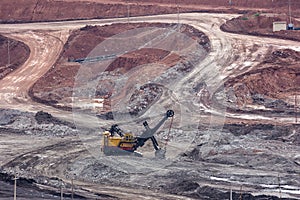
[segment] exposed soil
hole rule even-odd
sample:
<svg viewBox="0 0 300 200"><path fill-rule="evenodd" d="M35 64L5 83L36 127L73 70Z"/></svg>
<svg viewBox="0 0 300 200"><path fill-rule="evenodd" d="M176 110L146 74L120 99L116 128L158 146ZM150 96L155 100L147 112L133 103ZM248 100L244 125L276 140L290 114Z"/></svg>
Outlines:
<svg viewBox="0 0 300 200"><path fill-rule="evenodd" d="M300 80L299 74L300 66L300 52L289 49L270 49L268 53L263 58L260 58L260 63L253 69L238 73L235 77L228 80L224 84L227 89L227 101L228 111L251 112L257 113L290 114L294 112L295 105L294 96L300 92L299 82ZM298 30L289 30L273 32L273 22L278 21L285 21L287 20L285 15L266 15L259 13L249 13L239 17L231 19L221 26L221 30L228 32L248 35L272 37L276 38L300 41L300 35ZM293 19L294 25L296 27L300 26L299 22ZM232 104L228 102L234 102Z"/></svg>
<svg viewBox="0 0 300 200"><path fill-rule="evenodd" d="M276 50L265 56L265 60L258 65L255 70L248 71L228 80L225 85L228 91L228 101L233 101L235 105L241 109L251 105L261 106L269 112L293 112L295 107L294 96L300 93L300 53L289 49L284 49L282 50Z"/></svg>
<svg viewBox="0 0 300 200"><path fill-rule="evenodd" d="M77 137L79 133L72 124L66 123L45 112L25 113L15 110L2 109L0 113L1 152L0 156L1 172L1 192L7 198L11 192L11 174L18 173L21 178L20 182L24 188L19 195L29 198L28 189L35 193L29 197L39 199L41 195L58 199L61 181L65 183L69 200L70 198L70 178L75 178L75 198L100 199L120 198L125 199L145 198L158 199L185 199L189 197L197 199L229 199L229 191L233 188L233 199L278 199L281 194L287 199L299 199L299 144L299 125L278 125L257 120L245 123L238 119L238 123L225 123L223 130L204 127L200 132L195 122L189 126L183 125L178 128L172 128L171 133L164 129L159 134L172 136L167 149L167 153L172 153L172 142L175 149L184 146L184 139L188 139L190 149L180 149L181 155L176 156L176 160L167 160L159 161L146 157L140 158L99 156L99 129L80 131L83 136L80 141ZM273 46L268 53L258 58L259 64L249 70L237 71L236 77L231 76L225 84L227 88L228 108L250 111L242 106L263 106L273 113L293 109L294 104L289 97L299 90L299 52L285 49L277 49L276 45L285 46L274 41L262 44ZM38 101L62 108L70 108L74 78L80 65L71 61L85 57L98 43L115 34L141 25L131 24L100 27L88 26L72 33L62 53L53 68L32 87L31 96ZM107 70L108 78L102 82L104 86L97 87L97 95L109 97L114 86L111 78L117 75L135 71L138 65L146 64L153 60L167 65L165 71L181 61L177 54L155 49L142 49L120 56ZM10 8L4 7L8 21L23 20L33 21L40 20L55 20L67 18L75 13L81 18L96 16L97 5L91 2L90 7L75 3L65 11L62 2L57 3L61 8L54 7L55 1L35 1L36 10L29 8L34 1L18 2L22 6L14 16L8 14ZM264 48L256 44L259 40L250 41L246 36L241 36L241 41L219 32L219 35L210 35L214 40L213 62L206 68L231 65L226 60L226 54L234 53L234 48L241 52L246 51L257 51L248 46L242 48L238 42L253 44L253 48ZM162 86L155 84L145 84L136 88L130 99L132 115L142 112L141 108L146 107L162 95ZM287 3L278 0L270 1L251 1L235 0L232 7L218 8L220 13L225 8L228 12L240 12L231 8L239 6L249 9L282 9ZM270 20L263 17L250 14L248 19L241 19L237 24L245 28L242 33L253 34L258 30L253 27L253 33L247 32L245 27L251 28L251 24L260 24L262 20L261 34L266 34L270 29ZM210 95L204 84L196 84L195 90L203 92L199 98L207 108L211 102ZM211 43L204 34L193 29L194 37L209 52ZM186 9L195 9L196 0L186 0ZM165 9L171 0L156 0ZM180 72L182 76L192 68L187 65ZM91 156L88 145L96 151L97 158ZM202 4L215 5L219 2L204 0ZM121 12L125 17L127 8L123 1ZM29 40L42 42L44 37L36 39L33 34ZM185 92L190 91L185 88L184 82L179 89ZM225 6L229 2L220 0L219 5ZM219 39L222 53L218 55L218 43ZM39 58L40 64L51 61ZM89 8L91 12L85 13L81 9ZM114 16L119 12L110 7ZM217 23L221 18L217 18L209 22ZM248 20L252 23L243 26L242 23ZM45 46L46 51L52 48L56 51L52 46ZM205 31L212 30L206 27L202 18ZM151 12L152 7L144 6ZM188 104L192 104L191 99L187 99ZM40 183L41 191L35 183ZM35 81L42 72L35 76ZM178 9L174 5L173 12ZM237 58L239 64L244 63ZM176 113L175 117L183 117ZM192 121L192 117L184 120ZM104 184L113 185L109 188ZM53 109L52 112L62 112ZM48 42L54 44L53 39ZM40 49L37 53L45 51ZM25 18L20 20L20 15ZM181 196L169 196L175 194ZM133 74L136 79L137 74ZM194 81L189 77L189 81Z"/></svg>
<svg viewBox="0 0 300 200"><path fill-rule="evenodd" d="M137 23L135 24L115 24L107 26L89 26L73 31L67 42L61 55L55 66L51 69L40 79L34 84L30 91L30 96L36 101L54 106L60 108L70 110L71 106L71 100L75 78L81 65L72 61L79 59L84 58L99 44L107 38L124 31L136 28L153 27L170 28L174 26L174 24L147 23ZM111 74L116 74L112 77L101 81L97 87L96 94L97 98L108 98L111 96L114 85L115 75L124 74L138 66L144 65L148 63L160 63L166 66L165 70L173 66L180 61L181 58L177 55L165 50L144 48L139 50L124 54L118 57L109 65L105 71ZM194 39L208 52L210 48L209 39L201 32L187 25L182 25L181 32ZM135 110L138 105L132 105L132 110ZM157 99L150 96L146 99ZM152 102L146 102L147 106ZM109 108L109 102L106 101L108 105ZM135 101L138 102L143 103L139 101Z"/></svg>
<svg viewBox="0 0 300 200"><path fill-rule="evenodd" d="M21 42L16 40L10 39L1 35L0 36L0 53L1 57L0 62L0 79L1 79L8 74L12 72L25 63L25 62L28 58L30 54L30 50L28 46ZM8 49L10 53L8 57Z"/></svg>
<svg viewBox="0 0 300 200"><path fill-rule="evenodd" d="M183 195L197 199L199 198L204 200L207 199L211 199L216 200L223 199L227 197L230 197L230 192L223 191L218 189L207 186L201 186L196 182L191 181L193 180L179 180L177 181L172 183L168 185L164 189L169 192L171 193ZM280 198L275 196L271 196L263 195L254 196L250 194L243 194L236 192L232 192L232 195L231 193L233 199L254 200L263 200L268 199L277 200L282 199L289 200L286 198Z"/></svg>
<svg viewBox="0 0 300 200"><path fill-rule="evenodd" d="M18 177L17 182L17 193L18 199L30 199L35 200L44 199L51 200L60 199L61 195L59 192L58 188L51 188L47 189L43 188L40 188L38 184L35 180L26 178ZM0 199L3 200L11 198L13 193L14 176L4 173L0 173L0 182L1 188L0 195ZM64 199L70 200L71 199L79 200L80 199L88 199L83 196L77 194L73 195L73 199L70 194L66 194L65 192L64 197ZM103 195L102 197L106 199L112 199L107 195ZM59 181L58 179L56 180L52 180L55 181ZM28 192L30 189L30 193ZM99 194L99 198L101 197Z"/></svg>
<svg viewBox="0 0 300 200"><path fill-rule="evenodd" d="M86 0L82 1L74 0L49 1L31 0L24 1L12 0L1 1L1 10L0 18L2 22L18 22L41 21L66 20L100 18L105 18L126 17L128 12L127 1L123 0L108 1L106 0ZM245 12L245 10L264 10L268 12L282 12L283 9L287 14L288 7L287 3L281 0L267 1L262 2L258 0L247 1L241 0L233 0L231 6L228 1L220 0L216 0L212 1L206 0L199 1L195 0L189 0L182 2L178 2L180 12L195 11L238 13ZM174 0L166 0L144 1L130 0L130 15L133 16L173 13L176 13L178 9ZM300 16L300 5L297 1L292 2L293 14L295 16Z"/></svg>
<svg viewBox="0 0 300 200"><path fill-rule="evenodd" d="M30 0L26 1L10 0L6 0L1 2L1 14L0 18L2 22L7 22L12 23L19 22L42 21L70 20L79 19L106 18L126 17L128 12L127 5L123 3L108 3L82 2L76 1L72 2L58 1L50 1ZM131 12L130 13L131 16L139 16L144 15L163 14L170 13L174 12L175 8L170 7L166 6L152 5L151 4L145 5L131 4L130 7ZM183 9L186 10L193 10L191 9Z"/></svg>
<svg viewBox="0 0 300 200"><path fill-rule="evenodd" d="M269 15L265 15L258 12L259 13L249 13L239 17L231 19L221 26L221 29L224 31L241 34L246 34L258 36L263 36L272 37L291 40L300 41L300 36L299 31L294 30L282 31L273 32L273 22L280 21L286 21L287 23L288 19L287 16L283 15L284 14L271 16ZM300 22L294 19L292 19L295 28L296 27L300 27Z"/></svg>
<svg viewBox="0 0 300 200"><path fill-rule="evenodd" d="M222 132L211 130L197 135L195 139L196 144L189 150L184 152L174 161L150 159L146 158L101 156L97 158L92 157L83 144L87 142L100 143L88 135L89 130L79 132L87 137L81 140L73 136L73 128L62 124L50 115L46 113L25 113L7 109L1 111L1 124L0 135L4 139L1 157L0 180L2 197L9 197L12 193L12 174L18 174L18 197L37 199L43 194L48 199L59 199L60 188L63 183L64 197L71 198L71 189L70 178L74 179L74 199L119 199L132 199L131 195L138 197L142 194L155 199L185 199L189 197L195 199L222 199L229 196L231 187L233 197L250 200L279 199L277 190L273 191L273 187L277 188L278 174L279 172L283 190L287 188L285 192L296 195L284 199L297 199L299 172L300 159L297 154L299 147L299 126L289 126L279 127L269 124L258 124L250 126L246 124L227 124ZM183 130L173 129L170 134L176 138L180 138ZM253 191L274 192L269 195L252 195ZM52 134L45 134L46 129L51 125L57 125L51 128ZM40 118L52 119L39 123ZM20 144L11 141L17 137ZM188 134L194 134L196 130L190 130ZM65 134L61 135L61 129L65 129ZM243 184L243 188L235 187L234 186ZM171 146L167 146L167 151L170 151ZM28 195L28 190L34 191ZM173 194L179 196L167 196ZM11 146L11 150L6 149Z"/></svg>

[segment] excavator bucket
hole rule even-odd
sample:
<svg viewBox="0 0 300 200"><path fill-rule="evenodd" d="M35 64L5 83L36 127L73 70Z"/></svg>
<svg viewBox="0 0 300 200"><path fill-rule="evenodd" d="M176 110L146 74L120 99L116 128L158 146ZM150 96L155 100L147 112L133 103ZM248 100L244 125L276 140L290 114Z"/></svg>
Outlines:
<svg viewBox="0 0 300 200"><path fill-rule="evenodd" d="M166 150L159 148L161 149L156 150L155 153L155 158L160 159L165 159Z"/></svg>

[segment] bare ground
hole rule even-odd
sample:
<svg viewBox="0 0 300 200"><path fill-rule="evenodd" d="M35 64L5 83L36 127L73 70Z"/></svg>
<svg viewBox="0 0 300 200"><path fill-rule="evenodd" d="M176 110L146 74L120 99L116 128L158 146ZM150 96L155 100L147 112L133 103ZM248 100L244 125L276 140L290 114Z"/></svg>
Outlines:
<svg viewBox="0 0 300 200"><path fill-rule="evenodd" d="M64 47L59 59L53 68L52 68L40 79L34 84L29 93L32 99L36 101L64 109L70 110L72 106L71 98L73 94L73 90L75 78L81 65L73 61L81 58L85 59L94 48L106 39L126 31L136 29L140 29L148 27L169 28L176 26L176 24L143 23L137 23L135 24L117 24L106 26L88 26L72 32ZM133 52L125 53L114 60L104 71L115 75L100 82L97 87L95 98L105 98L110 100L115 82L118 76L122 75L134 70L138 72L137 67L145 65L149 63L159 63L166 66L164 69L165 70L174 66L181 60L180 56L165 50L145 48ZM210 50L209 39L203 33L189 26L182 26L182 32L195 40L208 51ZM136 74L154 73L152 74L158 73L153 70L152 72L146 72L142 71ZM146 104L151 104L150 99ZM149 98L153 99L150 94ZM111 110L109 107L107 111Z"/></svg>
<svg viewBox="0 0 300 200"><path fill-rule="evenodd" d="M185 23L191 23L196 27L204 31L210 38L212 45L212 49L202 63L175 84L172 88L176 96L186 97L180 100L180 109L176 110L175 126L171 134L174 140L166 148L174 150L179 147L180 156L171 151L170 160L164 161L157 161L147 157L138 159L134 158L92 157L91 148L95 150L96 156L99 149L99 132L98 128L83 133L80 139L71 135L51 134L54 129L58 134L72 132L72 127L67 127L65 132L60 126L53 129L55 125L42 123L38 125L35 118L27 114L14 115L11 121L3 123L3 146L1 162L2 170L12 174L17 172L22 176L40 181L42 188L51 186L53 190L59 190L59 181L55 177L62 179L69 184L72 175L76 180L76 193L87 195L96 195L100 192L111 197L116 197L132 199L133 197L146 198L169 199L206 198L213 199L228 198L230 187L234 192L234 197L238 198L241 192L244 193L243 199L262 199L267 198L278 199L278 197L254 196L249 195L262 195L279 196L280 190L283 196L290 199L299 199L299 127L290 125L282 126L270 118L271 123L267 125L266 120L260 113L252 115L232 112L225 114L232 122L238 120L236 124L227 124L222 131L215 124L217 118L209 113L218 111L216 105L211 105L205 94L214 94L214 88L219 88L220 74L229 77L239 74L238 80L248 80L247 75L242 73L248 72L256 78L261 78L261 71L255 71L263 59L275 57L276 62L289 62L293 57L297 63L297 53L289 50L282 50L287 47L295 49L300 45L288 41L228 34L215 29L212 33L212 28L230 17L226 16L220 18L213 16L197 16L197 20L186 17ZM33 80L29 81L24 79L13 82L6 81L14 86L9 91L9 84L1 87L2 106L12 106L20 109L32 105L31 111L40 108L45 108L58 115L67 117L67 113L26 100L28 89L39 77L52 67L53 63L58 57L57 51L61 51L63 45L55 43L60 48L43 55L41 61L31 57L25 66L29 66L37 61L43 66L43 70L16 72L5 80L17 80L11 78L24 76L28 73L32 74ZM23 40L30 38L27 42L31 48L38 46L35 52L46 52L45 49L53 49L52 43L57 42L52 36L59 36L63 44L68 34L64 32L60 35L55 32L29 32L10 35ZM184 139L196 135L191 146L184 146ZM200 103L195 105L193 98L195 91L199 93ZM162 95L161 99L156 105L163 104L166 97ZM251 88L256 82L248 81L247 86ZM154 105L146 115L155 113ZM262 125L256 124L249 127L252 121L258 121ZM163 129L160 135L167 135L167 130ZM204 126L202 120L208 120L208 126ZM103 186L104 182L114 186ZM288 58L280 57L288 53ZM281 77L288 74L282 71ZM8 95L10 93L15 94L13 98ZM51 54L50 60L44 60ZM293 73L296 68L290 67ZM208 76L203 80L203 74ZM17 88L24 83L24 87ZM1 86L6 83L1 81ZM66 185L69 190L71 185ZM217 69L211 72L212 68ZM43 38L44 33L47 37Z"/></svg>
<svg viewBox="0 0 300 200"><path fill-rule="evenodd" d="M106 18L127 17L128 13L127 1L123 0L108 1L106 0L87 0L83 1L73 0L46 1L32 0L23 1L11 0L1 1L1 10L0 18L2 22L10 23L36 21L47 21L68 20L81 19ZM181 12L201 11L200 12L244 13L248 11L261 11L282 13L283 12L288 13L288 7L287 3L281 0L270 0L262 2L258 0L247 1L241 0L234 0L230 6L229 1L219 0L210 1L206 0L196 1L198 0L191 0L182 2L178 2L179 7L177 7L177 2L170 0L141 1L132 0L129 1L130 9L130 16L136 16L160 14L175 13L179 10ZM299 1L292 1L293 13L294 16L300 16L299 10L300 6Z"/></svg>
<svg viewBox="0 0 300 200"><path fill-rule="evenodd" d="M16 40L10 39L1 35L0 36L0 55L2 55L0 61L0 80L8 74L20 67L28 58L30 54L30 50L28 46L21 42Z"/></svg>

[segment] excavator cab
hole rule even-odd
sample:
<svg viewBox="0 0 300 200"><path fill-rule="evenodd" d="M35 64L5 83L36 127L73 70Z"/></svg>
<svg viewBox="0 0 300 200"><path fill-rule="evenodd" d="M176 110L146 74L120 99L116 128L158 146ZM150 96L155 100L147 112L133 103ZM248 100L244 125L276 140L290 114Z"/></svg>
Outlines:
<svg viewBox="0 0 300 200"><path fill-rule="evenodd" d="M138 148L144 146L145 142L151 139L152 143L155 150L155 156L158 158L165 158L165 150L161 149L154 135L157 131L164 123L167 119L174 116L174 110L168 110L163 118L155 127L151 129L146 120L143 124L146 130L139 136L135 136L131 133L125 133L121 130L117 124L112 125L109 131L105 131L103 134L102 152L106 155L129 155L133 154L138 156L142 155L136 152L135 152Z"/></svg>
<svg viewBox="0 0 300 200"><path fill-rule="evenodd" d="M112 125L112 126L109 131L105 131L103 134L103 138L102 149L105 155L116 155L129 154L134 152L136 143L136 139L133 135L132 133L122 133L121 129L116 125Z"/></svg>

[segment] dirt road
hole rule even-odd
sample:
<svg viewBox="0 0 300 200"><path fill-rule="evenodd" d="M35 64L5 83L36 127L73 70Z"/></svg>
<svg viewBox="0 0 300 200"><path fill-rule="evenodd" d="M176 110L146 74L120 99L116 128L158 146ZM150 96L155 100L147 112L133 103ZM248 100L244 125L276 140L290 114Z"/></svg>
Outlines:
<svg viewBox="0 0 300 200"><path fill-rule="evenodd" d="M286 48L299 49L299 43L290 41L275 39L232 34L222 32L218 27L227 20L237 15L219 14L194 14L181 14L179 23L186 23L190 24L204 32L209 36L212 44L212 48L210 53L205 60L190 73L171 88L175 93L183 107L191 105L183 99L193 99L190 92L185 94L194 83L201 81L204 77L208 77L206 81L211 92L215 91L222 86L223 80L230 76L235 76L244 71L253 68L260 61L255 58L264 54L271 48ZM32 52L30 57L26 63L17 71L11 74L1 81L1 106L6 108L9 107L18 107L22 110L30 110L34 111L42 109L61 117L65 118L67 114L46 106L32 102L27 96L27 92L30 86L41 76L52 67L58 57L63 45L67 38L69 30L82 27L86 25L98 25L109 24L115 22L127 22L126 19L108 19L106 20L89 20L65 22L40 23L26 24L4 24L0 26L0 33L3 33L10 37L20 40L28 44ZM177 15L163 15L159 16L137 17L131 19L132 22L177 22ZM226 113L227 117L246 119L258 118L268 120L273 120L268 117ZM213 108L203 108L209 113L224 116L224 110ZM282 118L281 122L290 122L293 120L288 118ZM258 46L255 51L250 51L254 46ZM30 105L34 105L34 108L29 109Z"/></svg>
<svg viewBox="0 0 300 200"><path fill-rule="evenodd" d="M188 116L185 120L181 121L181 126L186 126L199 120L199 114L201 110L209 115L212 113L216 117L211 119L212 125L217 121L222 124L224 116L242 119L255 119L259 118L267 120L272 120L272 118L264 116L227 113L221 108L216 105L209 106L189 101L195 99L195 97L191 89L195 84L204 80L209 90L213 92L221 88L225 78L231 76L235 76L244 71L253 68L258 62L257 57L264 54L271 49L282 48L288 48L299 49L299 43L284 40L264 38L231 34L222 32L219 27L225 20L233 17L236 15L212 14L182 14L180 18L180 23L188 23L206 33L210 37L212 48L208 56L186 76L173 85L166 86L174 92L179 102L183 116ZM61 111L54 108L33 102L28 96L27 92L31 85L47 71L51 68L57 59L68 36L69 30L89 25L98 25L107 24L115 22L127 22L126 19L113 19L109 20L95 20L64 22L24 24L8 24L0 26L0 33L4 33L7 36L22 41L30 47L31 53L30 57L23 66L0 81L0 107L5 108L12 108L27 111L35 112L39 110L44 110L56 116L73 121L72 113ZM72 152L76 146L76 151L85 150L76 140L60 140L51 147L51 145L43 145L38 141L36 141L44 147L38 147L31 151L26 152L21 156L14 159L8 159L14 161L28 163L30 168L31 159L36 156L41 155L37 150L41 150L51 157L50 161L39 164L40 170L46 169L50 173L61 175L64 172L57 172L56 169L65 169L65 164L61 161L65 158L72 160L77 152ZM139 17L130 19L133 22L177 22L177 15L165 15L161 16ZM82 123L90 127L96 125L87 123L96 120L92 117L81 116ZM95 186L85 186L91 190L102 190L108 193L112 194L112 189L103 187ZM144 192L137 191L133 196L148 199L147 195L153 198L150 193L144 194ZM23 153L24 148L14 151L12 156ZM237 169L227 165L228 174ZM221 174L225 166L215 166ZM290 118L279 118L283 122L290 122ZM189 167L190 169L199 168L200 163L195 167L192 163ZM256 181L249 180L249 187L254 185ZM162 194L160 197L170 199L170 196ZM0 157L7 158L6 156L12 152L7 152ZM67 151L59 148L62 146L69 147ZM126 193L120 190L119 196L121 197ZM58 151L62 152L61 156L55 157ZM254 176L258 171L249 170ZM55 166L50 170L52 160ZM86 154L82 154L82 159L85 159ZM32 140L26 140L25 143L30 142L31 144ZM207 170L213 169L209 165ZM64 152L67 156L62 156ZM216 172L210 171L212 174ZM128 196L129 200L132 196ZM260 48L253 48L257 46Z"/></svg>
<svg viewBox="0 0 300 200"><path fill-rule="evenodd" d="M4 78L0 81L1 88L0 89L0 100L3 107L24 110L34 110L39 109L34 107L35 103L31 101L30 97L28 95L28 91L32 84L45 74L54 64L58 58L65 42L68 37L68 30L58 31L59 32L51 31L27 31L21 32L3 33L12 38L23 42L29 46L31 52L30 56L23 66L9 75Z"/></svg>

